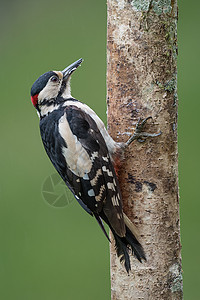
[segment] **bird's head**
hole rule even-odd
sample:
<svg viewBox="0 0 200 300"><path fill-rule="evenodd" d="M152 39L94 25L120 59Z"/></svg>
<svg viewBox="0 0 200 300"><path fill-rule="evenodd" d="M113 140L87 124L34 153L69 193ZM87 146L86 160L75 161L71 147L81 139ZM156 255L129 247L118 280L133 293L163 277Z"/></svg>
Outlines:
<svg viewBox="0 0 200 300"><path fill-rule="evenodd" d="M79 67L83 60L79 59L67 67L62 71L50 71L45 73L38 78L34 83L31 89L31 100L33 104L38 111L41 116L47 113L57 105L59 105L62 99L66 99L71 98L70 83L71 74Z"/></svg>

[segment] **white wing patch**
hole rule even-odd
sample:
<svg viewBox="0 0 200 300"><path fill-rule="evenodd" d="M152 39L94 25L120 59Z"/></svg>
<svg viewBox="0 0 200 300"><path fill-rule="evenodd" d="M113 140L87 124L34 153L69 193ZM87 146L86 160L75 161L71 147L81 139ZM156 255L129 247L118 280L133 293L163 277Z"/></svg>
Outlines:
<svg viewBox="0 0 200 300"><path fill-rule="evenodd" d="M103 160L107 162L108 162L108 156L104 157L102 157Z"/></svg>
<svg viewBox="0 0 200 300"><path fill-rule="evenodd" d="M96 124L104 139L108 148L110 154L112 155L116 150L119 146L118 143L113 140L108 133L103 122L102 121L92 109L85 104L80 102L68 101L66 101L63 106L70 106L72 105L77 107L81 109L92 117L92 118L96 123Z"/></svg>
<svg viewBox="0 0 200 300"><path fill-rule="evenodd" d="M115 191L115 188L113 183L109 182L107 184L108 189L113 190L111 191Z"/></svg>
<svg viewBox="0 0 200 300"><path fill-rule="evenodd" d="M89 189L91 190L88 190L88 195L91 197L95 196L94 190L93 189Z"/></svg>
<svg viewBox="0 0 200 300"><path fill-rule="evenodd" d="M98 157L98 152L93 152L91 155L91 159L93 163L95 159L96 158Z"/></svg>
<svg viewBox="0 0 200 300"><path fill-rule="evenodd" d="M111 170L110 172L110 170L105 167L107 166L103 166L102 169L104 172L107 172L108 176L113 177L113 174Z"/></svg>
<svg viewBox="0 0 200 300"><path fill-rule="evenodd" d="M113 178L113 183L115 187L117 186L116 183L115 178Z"/></svg>
<svg viewBox="0 0 200 300"><path fill-rule="evenodd" d="M105 187L106 186L102 185L99 192L99 196L98 194L95 198L96 201L102 201L102 195L105 189ZM103 200L104 200L104 199L103 198Z"/></svg>
<svg viewBox="0 0 200 300"><path fill-rule="evenodd" d="M73 135L66 117L65 113L60 119L58 124L59 132L62 137L65 141L67 146L67 148L63 146L62 151L63 155L65 158L66 162L70 169L75 175L80 177L84 177L85 173L89 173L92 167L92 162L87 152L82 146L75 135Z"/></svg>
<svg viewBox="0 0 200 300"><path fill-rule="evenodd" d="M100 175L102 175L102 170L100 169L98 169L95 176L90 182L92 186L95 186Z"/></svg>
<svg viewBox="0 0 200 300"><path fill-rule="evenodd" d="M119 206L119 204L118 200L116 196L113 196L111 199L114 206Z"/></svg>

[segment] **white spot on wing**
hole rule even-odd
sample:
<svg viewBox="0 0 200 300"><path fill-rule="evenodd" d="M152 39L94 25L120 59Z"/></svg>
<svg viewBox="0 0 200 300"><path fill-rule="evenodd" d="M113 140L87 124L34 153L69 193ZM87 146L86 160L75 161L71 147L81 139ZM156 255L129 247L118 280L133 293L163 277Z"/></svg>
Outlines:
<svg viewBox="0 0 200 300"><path fill-rule="evenodd" d="M98 152L93 152L91 156L92 163L94 160L96 160L94 159L98 157Z"/></svg>
<svg viewBox="0 0 200 300"><path fill-rule="evenodd" d="M102 169L104 172L107 172L108 176L113 177L113 174L111 170L110 172L110 170L105 167L107 166L103 166Z"/></svg>
<svg viewBox="0 0 200 300"><path fill-rule="evenodd" d="M115 188L113 183L108 182L107 185L108 189L110 189L114 191L115 191Z"/></svg>
<svg viewBox="0 0 200 300"><path fill-rule="evenodd" d="M114 195L111 199L114 206L119 206L119 204L118 200Z"/></svg>
<svg viewBox="0 0 200 300"><path fill-rule="evenodd" d="M102 157L103 160L107 162L108 162L108 156L106 157Z"/></svg>
<svg viewBox="0 0 200 300"><path fill-rule="evenodd" d="M99 195L95 197L96 201L101 201L102 199L102 195L105 189L105 187L103 184L100 189Z"/></svg>
<svg viewBox="0 0 200 300"><path fill-rule="evenodd" d="M89 189L91 190L88 190L88 195L91 197L95 196L94 190L93 189Z"/></svg>
<svg viewBox="0 0 200 300"><path fill-rule="evenodd" d="M90 182L92 186L95 186L97 182L99 176L102 175L102 170L100 169L98 169L95 176Z"/></svg>

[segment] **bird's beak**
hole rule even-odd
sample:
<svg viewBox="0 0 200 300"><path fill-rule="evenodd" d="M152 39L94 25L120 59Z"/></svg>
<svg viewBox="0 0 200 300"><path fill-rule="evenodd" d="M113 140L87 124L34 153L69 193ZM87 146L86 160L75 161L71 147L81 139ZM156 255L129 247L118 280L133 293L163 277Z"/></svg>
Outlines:
<svg viewBox="0 0 200 300"><path fill-rule="evenodd" d="M63 75L63 79L66 81L67 81L69 77L78 67L79 66L80 66L83 60L81 57L80 59L76 61L67 67L62 71Z"/></svg>

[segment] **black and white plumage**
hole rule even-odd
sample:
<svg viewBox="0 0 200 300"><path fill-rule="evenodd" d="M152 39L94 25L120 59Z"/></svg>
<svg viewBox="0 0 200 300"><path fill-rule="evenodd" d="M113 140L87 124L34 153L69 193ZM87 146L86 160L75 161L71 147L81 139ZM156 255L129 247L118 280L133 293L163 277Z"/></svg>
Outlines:
<svg viewBox="0 0 200 300"><path fill-rule="evenodd" d="M103 123L91 108L75 99L71 96L70 89L70 77L73 72L81 64L82 58L62 71L51 71L46 73L39 77L33 85L31 91L31 96L32 102L38 112L40 119L40 128L42 140L46 151L52 163L66 184L80 204L90 215L94 215L99 224L107 237L109 239L103 225L102 220L106 222L110 228L114 236L116 243L116 250L121 259L125 261L125 267L128 273L131 268L129 255L128 253L130 248L139 261L145 260L145 255L142 247L137 238L135 227L124 213L122 207L122 199L118 181L114 167L116 154L118 157L123 151L125 147L126 143L117 143L110 137Z"/></svg>

